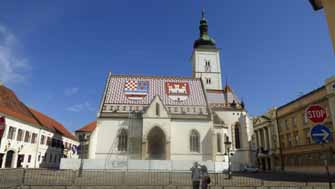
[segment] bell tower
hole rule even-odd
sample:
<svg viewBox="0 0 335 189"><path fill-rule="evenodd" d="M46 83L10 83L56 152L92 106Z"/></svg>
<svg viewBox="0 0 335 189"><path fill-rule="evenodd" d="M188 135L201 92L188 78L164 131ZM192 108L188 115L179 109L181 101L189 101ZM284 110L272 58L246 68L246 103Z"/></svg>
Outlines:
<svg viewBox="0 0 335 189"><path fill-rule="evenodd" d="M195 41L193 45L192 62L192 69L193 77L197 78L201 78L203 82L206 89L218 90L222 90L221 70L220 57L220 49L216 48L216 43L213 38L210 37L208 33L208 26L204 11L202 11L202 15L199 28L200 32L200 37Z"/></svg>

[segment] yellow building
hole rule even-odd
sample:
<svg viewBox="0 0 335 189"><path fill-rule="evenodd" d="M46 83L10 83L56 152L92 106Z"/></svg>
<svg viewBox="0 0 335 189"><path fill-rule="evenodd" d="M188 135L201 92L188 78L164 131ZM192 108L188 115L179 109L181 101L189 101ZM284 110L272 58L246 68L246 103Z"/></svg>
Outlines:
<svg viewBox="0 0 335 189"><path fill-rule="evenodd" d="M335 54L335 0L310 0L311 3L315 11L316 10L323 9L324 7L324 12L326 17L329 29L330 36L333 44L333 49Z"/></svg>
<svg viewBox="0 0 335 189"><path fill-rule="evenodd" d="M334 77L327 80L323 86L282 106L277 109L276 117L276 121L278 125L280 150L281 148L280 157L281 155L280 162L285 171L320 173L325 173L324 160L328 161L331 168L335 168L335 124L335 77ZM325 108L328 115L323 124L331 130L333 138L331 142L323 145L317 144L312 140L310 131L316 124L307 119L305 113L306 108L313 104L318 104Z"/></svg>

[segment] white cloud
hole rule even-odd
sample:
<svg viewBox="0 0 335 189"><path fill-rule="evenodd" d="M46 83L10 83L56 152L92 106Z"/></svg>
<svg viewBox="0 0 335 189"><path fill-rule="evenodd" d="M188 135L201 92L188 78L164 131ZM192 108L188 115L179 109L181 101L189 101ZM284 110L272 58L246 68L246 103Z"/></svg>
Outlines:
<svg viewBox="0 0 335 189"><path fill-rule="evenodd" d="M71 96L74 95L79 92L79 88L77 87L72 87L74 88L69 88L65 89L64 93L66 97L67 96Z"/></svg>
<svg viewBox="0 0 335 189"><path fill-rule="evenodd" d="M16 38L7 28L0 24L0 81L6 83L12 82L12 83L26 80L26 78L27 72L31 70L30 66L25 58L19 56L17 52L17 48L19 44L18 40Z"/></svg>
<svg viewBox="0 0 335 189"><path fill-rule="evenodd" d="M67 111L76 112L90 111L94 111L94 109L89 102L85 102L85 103L73 105L69 107L66 109Z"/></svg>

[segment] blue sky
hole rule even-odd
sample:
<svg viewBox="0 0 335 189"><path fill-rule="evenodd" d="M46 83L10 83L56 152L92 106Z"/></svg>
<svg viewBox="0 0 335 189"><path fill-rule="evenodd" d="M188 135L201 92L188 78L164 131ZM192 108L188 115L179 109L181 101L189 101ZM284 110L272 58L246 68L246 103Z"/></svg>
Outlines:
<svg viewBox="0 0 335 189"><path fill-rule="evenodd" d="M335 63L325 18L322 11L314 12L307 0L249 0L243 1L221 0L171 0L167 1L147 0L125 0L121 1L111 0L100 1L68 0L49 1L41 0L30 1L2 0L0 4L0 80L13 90L24 102L61 122L72 131L95 119L108 71L117 74L165 75L191 76L191 66L189 59L191 55L193 42L198 36L198 27L201 9L204 5L209 25L209 32L221 49L221 57L223 78L227 77L236 94L245 101L248 110L251 115L261 114L273 106L279 106L322 85L325 79L335 74Z"/></svg>

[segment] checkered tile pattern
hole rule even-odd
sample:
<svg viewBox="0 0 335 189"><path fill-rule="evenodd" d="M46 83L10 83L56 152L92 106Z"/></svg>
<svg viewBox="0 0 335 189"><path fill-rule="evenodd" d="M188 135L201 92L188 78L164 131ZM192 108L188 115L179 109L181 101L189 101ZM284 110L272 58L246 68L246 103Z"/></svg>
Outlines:
<svg viewBox="0 0 335 189"><path fill-rule="evenodd" d="M109 84L107 88L104 104L109 104L142 105L149 105L153 99L157 94L161 99L164 105L173 106L200 106L207 107L204 91L202 87L200 79L173 78L155 77L128 76L115 76L111 75L109 79ZM179 102L175 101L168 97L165 90L165 82L188 82L190 87L190 93L187 99ZM148 81L149 83L148 95L141 100L130 100L125 96L124 91L125 84L130 88L134 87L136 82L126 82L129 81Z"/></svg>
<svg viewBox="0 0 335 189"><path fill-rule="evenodd" d="M124 85L125 90L136 90L138 84L137 81L132 80L128 80L127 82L126 80L125 87Z"/></svg>

